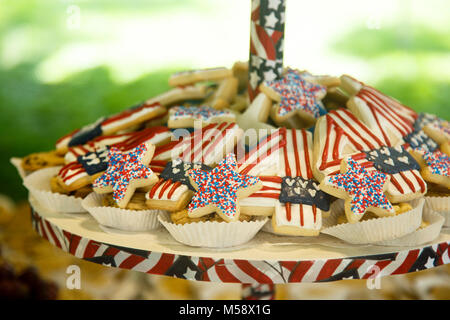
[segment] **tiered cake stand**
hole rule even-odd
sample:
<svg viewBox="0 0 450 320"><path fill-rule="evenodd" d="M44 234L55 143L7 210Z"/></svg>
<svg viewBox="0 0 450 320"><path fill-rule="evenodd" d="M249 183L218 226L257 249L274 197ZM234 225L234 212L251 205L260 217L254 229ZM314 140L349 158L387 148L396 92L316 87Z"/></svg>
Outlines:
<svg viewBox="0 0 450 320"><path fill-rule="evenodd" d="M32 221L34 229L44 238L57 247L79 258L107 266L191 280L243 284L243 299L273 299L275 283L319 282L334 281L345 279L371 279L384 276L418 271L450 263L449 249L450 239L450 231L444 229L434 242L418 247L394 247L370 245L351 245L323 234L318 237L283 237L260 231L253 240L243 246L226 249L212 249L191 247L176 242L164 228L140 233L128 233L101 227L89 213L69 214L49 211L30 197ZM273 80L279 78L282 72L285 1L253 0L252 4L251 25L251 39L249 63L249 95L251 100L258 94L258 85L264 80Z"/></svg>
<svg viewBox="0 0 450 320"><path fill-rule="evenodd" d="M225 249L210 249L187 246L175 241L163 227L155 230L139 233L124 232L103 227L88 213L70 214L50 211L42 206L34 199L30 198L32 222L35 230L52 244L65 251L79 258L107 266L191 280L243 284L243 299L273 299L275 284L282 283L315 282L336 281L346 279L374 279L378 277L419 271L450 263L450 231L445 228L434 242L418 247L394 247L370 245L352 245L322 234L312 240L299 237L287 237L274 235L266 232L260 232L248 243L242 246Z"/></svg>

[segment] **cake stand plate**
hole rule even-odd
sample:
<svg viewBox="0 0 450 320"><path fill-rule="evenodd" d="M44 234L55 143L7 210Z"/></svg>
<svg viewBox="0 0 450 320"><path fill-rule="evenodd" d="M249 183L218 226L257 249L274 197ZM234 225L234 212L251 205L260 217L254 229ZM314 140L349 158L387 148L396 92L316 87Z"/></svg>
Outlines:
<svg viewBox="0 0 450 320"><path fill-rule="evenodd" d="M30 197L32 223L35 230L52 244L65 251L79 258L107 266L192 280L243 284L243 299L270 299L274 297L274 285L279 283L322 282L350 279L366 279L418 271L450 263L449 249L450 239L450 229L443 229L437 239L430 243L416 247L395 247L371 245L351 245L322 233L319 237L287 237L274 235L266 232L260 232L249 242L242 246L223 249L213 249L192 247L176 242L163 227L145 232L126 232L103 227L88 213L73 214L54 212L40 205L34 198Z"/></svg>

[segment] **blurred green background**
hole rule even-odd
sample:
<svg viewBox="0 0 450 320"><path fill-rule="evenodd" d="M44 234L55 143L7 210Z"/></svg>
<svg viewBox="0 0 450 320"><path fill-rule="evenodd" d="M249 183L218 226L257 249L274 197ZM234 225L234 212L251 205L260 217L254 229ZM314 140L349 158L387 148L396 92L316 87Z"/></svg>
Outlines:
<svg viewBox="0 0 450 320"><path fill-rule="evenodd" d="M11 156L23 156L33 152L52 149L56 140L62 135L103 115L112 113L169 89L166 80L172 72L184 69L221 66L231 67L234 61L247 60L249 47L250 0L134 0L130 1L104 0L91 1L73 0L0 0L0 145L1 149L0 192L19 200L27 196L15 169L8 163ZM431 112L450 121L450 2L445 0L412 1L408 0L384 1L319 0L311 3L305 1L287 0L285 51L285 65L308 70L314 73L350 74L378 88L417 110Z"/></svg>

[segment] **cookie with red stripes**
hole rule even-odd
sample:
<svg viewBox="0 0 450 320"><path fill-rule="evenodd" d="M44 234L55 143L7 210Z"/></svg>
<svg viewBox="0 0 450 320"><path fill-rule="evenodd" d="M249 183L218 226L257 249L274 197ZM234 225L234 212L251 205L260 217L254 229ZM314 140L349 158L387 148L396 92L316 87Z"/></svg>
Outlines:
<svg viewBox="0 0 450 320"><path fill-rule="evenodd" d="M108 151L112 146L122 151L128 151L143 143L149 143L156 146L157 151L172 139L172 134L167 127L154 127L127 134L99 137L84 145L70 148L66 155L66 160L71 161L62 167L57 176L58 182L64 188L69 191L76 190L89 185L105 171L109 160ZM154 171L158 171L161 164L156 161L150 165Z"/></svg>
<svg viewBox="0 0 450 320"><path fill-rule="evenodd" d="M329 212L329 196L318 188L319 184L314 178L312 171L312 134L305 130L280 128L271 132L254 147L249 150L238 162L238 171L242 173L256 175L260 178L263 186L260 190L241 200L241 212L250 215L272 215L272 224L273 232L277 234L309 236L318 235L321 228L322 214Z"/></svg>
<svg viewBox="0 0 450 320"><path fill-rule="evenodd" d="M317 119L326 112L321 100L326 96L326 87L307 80L308 76L304 75L298 71L292 69L288 69L280 80L266 81L260 85L260 90L275 102L270 115L276 124L280 124L295 115L309 124L314 124Z"/></svg>
<svg viewBox="0 0 450 320"><path fill-rule="evenodd" d="M420 174L419 167L415 159L411 157L402 145L391 146L387 136L378 135L356 117L353 113L346 109L331 110L317 122L314 135L314 149L313 172L318 181L322 181L328 176L339 174L342 160L350 156L367 170L378 170L390 176L386 188L386 194L390 201L395 203L413 200L424 195L427 190L427 185Z"/></svg>
<svg viewBox="0 0 450 320"><path fill-rule="evenodd" d="M405 137L414 131L414 125L415 121L418 117L417 113L409 107L402 104L393 98L386 95L374 88L344 74L341 78L346 85L347 90L350 91L351 97L347 102L347 106L355 115L359 119L376 135L383 138L387 146L394 146L403 144Z"/></svg>
<svg viewBox="0 0 450 320"><path fill-rule="evenodd" d="M166 145L156 150L152 163L157 162L163 166L163 170L157 183L151 187L146 195L147 199L147 204L150 208L174 211L179 211L186 207L193 194L193 190L190 189L186 179L178 178L186 175L187 170L191 169L192 165L198 166L199 165L204 169L207 167L213 167L223 159L224 155L228 152L233 151L237 142L243 133L236 123L225 123L211 124L203 128L196 129L192 133L185 129L178 129L174 131L174 134L179 137L178 141L173 141Z"/></svg>
<svg viewBox="0 0 450 320"><path fill-rule="evenodd" d="M109 135L116 133L122 130L130 129L142 123L163 115L167 113L166 109L158 103L149 104L145 102L108 117L102 117L93 123L76 130L69 134L59 139L56 144L56 149L61 152L66 152L71 147L84 144L100 136Z"/></svg>

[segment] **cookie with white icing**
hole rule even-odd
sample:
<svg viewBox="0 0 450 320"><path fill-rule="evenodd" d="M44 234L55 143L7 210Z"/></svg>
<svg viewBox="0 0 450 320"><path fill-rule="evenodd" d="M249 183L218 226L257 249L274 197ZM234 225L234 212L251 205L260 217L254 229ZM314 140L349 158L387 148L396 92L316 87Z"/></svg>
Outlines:
<svg viewBox="0 0 450 320"><path fill-rule="evenodd" d="M410 134L414 131L414 123L418 116L416 112L393 98L382 93L376 89L348 76L345 75L340 78L345 79L342 83L352 84L354 87L351 98L347 102L347 106L353 113L360 120L376 135L383 138L387 146L394 146L404 144L404 137Z"/></svg>
<svg viewBox="0 0 450 320"><path fill-rule="evenodd" d="M236 116L233 112L226 110L218 110L213 108L206 105L199 106L194 106L190 107L182 106L176 106L172 107L169 111L168 128L180 128L193 127L196 122L200 124L203 127L213 123L232 122L236 122Z"/></svg>
<svg viewBox="0 0 450 320"><path fill-rule="evenodd" d="M150 103L144 102L114 115L106 117L102 117L93 123L85 126L80 129L76 130L71 133L60 138L56 143L56 148L59 152L64 153L71 147L84 144L100 136L109 135L114 134L122 130L128 129L147 121L163 115L167 113L166 109L158 103Z"/></svg>
<svg viewBox="0 0 450 320"><path fill-rule="evenodd" d="M320 184L320 189L334 196L345 200L345 212L347 219L350 223L358 222L364 215L368 211L375 213L378 217L395 215L395 210L385 194L385 190L390 176L378 170L369 170L355 160L351 156L342 160L340 173L326 176Z"/></svg>
<svg viewBox="0 0 450 320"><path fill-rule="evenodd" d="M241 200L241 211L246 214L253 215L272 215L272 228L276 234L304 236L314 236L319 234L321 228L322 214L329 211L329 196L319 189L319 183L314 179L311 166L312 160L312 134L305 130L280 128L271 132L246 154L239 162L239 172L258 175L263 185L262 189Z"/></svg>
<svg viewBox="0 0 450 320"><path fill-rule="evenodd" d="M186 182L186 179L182 180L176 178L177 174L181 174L186 177L186 172L191 168L192 163L196 166L201 165L201 168L213 167L222 160L225 154L234 150L236 144L243 132L235 123L211 124L203 128L198 129L191 132L185 130L184 134L180 134L179 139L168 144L156 150L152 163L164 166L158 181L146 194L146 202L149 207L153 209L159 209L173 211L177 211L183 209L191 199L193 191ZM168 174L172 171L172 175Z"/></svg>
<svg viewBox="0 0 450 320"><path fill-rule="evenodd" d="M106 170L109 159L108 152L112 146L123 152L129 151L143 143L149 143L156 147L156 151L161 146L171 141L172 135L168 128L164 127L154 127L127 134L99 137L84 145L70 148L66 156L68 163L62 167L57 176L58 183L65 189L69 191L76 190L89 185ZM149 164L153 170L159 171L158 165Z"/></svg>
<svg viewBox="0 0 450 320"><path fill-rule="evenodd" d="M346 109L338 109L330 112L317 121L314 136L314 154L313 169L314 175L319 181L323 181L327 176L339 174L341 162L345 157L350 156L367 170L378 170L390 176L386 188L386 194L389 200L394 203L412 200L423 196L427 190L426 184L420 174L418 164L401 145L391 147L383 135L377 135L370 129L351 112Z"/></svg>
<svg viewBox="0 0 450 320"><path fill-rule="evenodd" d="M288 69L280 80L268 81L263 82L260 86L260 90L275 102L270 115L274 122L279 124L291 117L296 115L313 125L317 119L326 112L321 100L326 96L326 87L321 85L316 84L307 80L308 77L293 69Z"/></svg>

